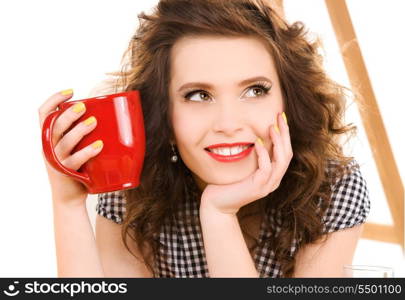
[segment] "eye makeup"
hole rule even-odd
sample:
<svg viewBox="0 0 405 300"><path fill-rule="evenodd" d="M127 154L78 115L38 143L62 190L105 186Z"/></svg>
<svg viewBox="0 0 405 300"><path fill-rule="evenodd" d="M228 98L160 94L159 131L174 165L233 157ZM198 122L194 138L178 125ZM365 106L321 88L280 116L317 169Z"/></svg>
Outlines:
<svg viewBox="0 0 405 300"><path fill-rule="evenodd" d="M263 97L267 95L271 89L272 85L270 82L264 81L260 81L248 87L247 90L248 91L251 89L261 90L263 92L259 95L247 97L250 98L258 98ZM207 100L202 99L201 101L195 100L191 100L190 98L194 95L198 94L199 93L208 95L210 97L209 93L205 90L201 89L189 89L191 90L185 92L183 95L184 100L187 102L206 102ZM246 91L245 94L247 93Z"/></svg>

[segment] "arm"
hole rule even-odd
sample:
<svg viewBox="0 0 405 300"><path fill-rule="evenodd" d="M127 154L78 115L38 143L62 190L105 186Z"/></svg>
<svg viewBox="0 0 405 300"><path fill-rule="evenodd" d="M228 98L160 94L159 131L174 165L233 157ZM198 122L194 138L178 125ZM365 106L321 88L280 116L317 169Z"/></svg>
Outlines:
<svg viewBox="0 0 405 300"><path fill-rule="evenodd" d="M343 270L343 266L346 264L351 264L357 243L362 231L363 225L357 225L353 227L341 230L328 234L328 239L324 242L320 242L307 245L298 251L296 258L296 263L294 277L344 277Z"/></svg>
<svg viewBox="0 0 405 300"><path fill-rule="evenodd" d="M153 274L147 269L146 265L135 258L125 247L121 237L121 225L118 224L99 215L96 215L96 237L97 247L100 255L105 277L153 277ZM128 239L128 243L131 251L135 253L137 257L140 257L140 253L132 241L133 240Z"/></svg>
<svg viewBox="0 0 405 300"><path fill-rule="evenodd" d="M144 262L137 259L142 257L135 243L131 238L127 237L127 243L132 253L127 250L122 239L121 230L125 212L126 198L124 194L120 192L112 192L98 195L98 200L96 208L96 222L95 227L97 247L100 255L105 276L110 277L153 277L153 274L147 268ZM151 249L150 247L146 250L150 253ZM135 257L131 254L133 253L137 256Z"/></svg>
<svg viewBox="0 0 405 300"><path fill-rule="evenodd" d="M96 223L96 228L97 240L95 238L85 205L79 206L66 206L54 201L54 221L58 277L153 277L144 264L140 262L127 251L121 239L121 226L100 216L97 216ZM132 251L138 255L136 248L130 246Z"/></svg>
<svg viewBox="0 0 405 300"><path fill-rule="evenodd" d="M57 264L57 277L101 277L112 274L111 270L115 270L117 276L128 275L136 276L142 273L140 265L138 269L131 269L136 263L129 264L130 259L120 243L116 236L120 236L119 229L111 230L114 224L98 225L98 230L100 237L96 243L92 226L87 213L86 204L87 192L82 184L52 168L45 159L45 164L52 192L54 230ZM96 127L96 122L90 126L79 123L71 130L67 132L72 125L85 111L85 105L75 105L71 109L64 111L55 122L52 139L57 156L64 166L77 171L86 161L100 153L102 148L94 148L90 145L72 154L74 148L78 141ZM74 91L69 90L56 93L47 100L39 109L39 116L41 129L46 116L57 109L58 105L72 97Z"/></svg>
<svg viewBox="0 0 405 300"><path fill-rule="evenodd" d="M205 218L203 211L200 214L204 240L204 244L208 266L211 277L259 277L252 260L245 242L236 216L230 215L216 215L207 213ZM357 226L335 232L330 234L325 242L320 242L307 245L297 253L294 277L343 277L343 265L347 264L351 264L356 246L362 231L363 225L357 225Z"/></svg>
<svg viewBox="0 0 405 300"><path fill-rule="evenodd" d="M70 205L65 205L57 201L53 201L55 240L57 263L57 271L58 277L102 277L104 276L102 267L90 221L87 212L85 204L76 206Z"/></svg>
<svg viewBox="0 0 405 300"><path fill-rule="evenodd" d="M352 263L354 252L362 231L363 225L370 210L370 201L368 195L368 191L366 182L362 176L357 162L353 160L350 164L355 167L351 172L345 175L334 185L332 195L332 201L323 218L327 237L327 241L321 241L305 246L298 251L296 258L295 277L343 277L343 265Z"/></svg>
<svg viewBox="0 0 405 300"><path fill-rule="evenodd" d="M200 200L200 218L209 272L211 277L259 277L240 228L236 214L240 208L266 196L278 187L293 155L290 141L288 124L280 112L277 116L279 128L272 125L269 132L273 147L273 156L271 161L269 151L261 139L257 139L254 145L257 156L258 169L252 174L239 182L223 185L208 184L205 188Z"/></svg>
<svg viewBox="0 0 405 300"><path fill-rule="evenodd" d="M210 209L200 209L200 218L206 256L210 277L260 277L256 269L243 236L236 214L226 214Z"/></svg>

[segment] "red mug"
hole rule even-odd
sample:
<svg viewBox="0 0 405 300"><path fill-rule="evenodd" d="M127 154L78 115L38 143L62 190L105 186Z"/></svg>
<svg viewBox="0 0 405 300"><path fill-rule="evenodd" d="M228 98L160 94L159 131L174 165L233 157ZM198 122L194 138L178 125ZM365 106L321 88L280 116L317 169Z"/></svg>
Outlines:
<svg viewBox="0 0 405 300"><path fill-rule="evenodd" d="M145 154L145 133L141 101L139 90L120 93L74 101L70 101L59 104L58 109L47 116L43 124L42 133L42 144L44 153L47 160L55 169L83 183L90 194L94 194L134 188L139 185ZM100 153L90 159L76 171L65 167L57 158L52 143L52 134L55 121L64 111L79 102L83 102L86 107L85 113L73 123L71 128L91 116L97 118L97 125L95 129L83 137L73 150L75 152L100 139L104 142L103 148Z"/></svg>

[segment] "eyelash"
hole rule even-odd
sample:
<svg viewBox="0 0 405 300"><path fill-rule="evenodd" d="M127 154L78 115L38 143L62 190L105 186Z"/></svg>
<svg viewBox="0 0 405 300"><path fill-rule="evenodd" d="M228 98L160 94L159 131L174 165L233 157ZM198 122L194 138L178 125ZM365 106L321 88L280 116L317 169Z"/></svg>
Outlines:
<svg viewBox="0 0 405 300"><path fill-rule="evenodd" d="M262 95L254 97L252 98L257 98L266 96L269 92L271 89L272 85L271 85L267 83L258 83L249 87L248 90L253 88L257 88L261 89L264 93ZM200 92L204 92L208 94L205 90L192 90L194 91L187 92L184 96L185 101L188 102L207 102L203 100L201 101L190 100L189 98L195 94Z"/></svg>

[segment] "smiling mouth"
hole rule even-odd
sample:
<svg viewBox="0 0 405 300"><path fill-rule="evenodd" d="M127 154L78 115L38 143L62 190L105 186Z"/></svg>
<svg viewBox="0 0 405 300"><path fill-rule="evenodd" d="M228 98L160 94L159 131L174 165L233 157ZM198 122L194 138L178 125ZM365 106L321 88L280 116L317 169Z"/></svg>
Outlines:
<svg viewBox="0 0 405 300"><path fill-rule="evenodd" d="M210 152L216 155L227 157L231 157L236 156L244 152L248 149L254 146L254 144L251 144L247 145L241 145L230 147L224 147L208 148L204 148L205 151Z"/></svg>
<svg viewBox="0 0 405 300"><path fill-rule="evenodd" d="M239 161L249 156L253 149L254 144L250 144L246 145L241 145L230 147L222 147L210 148L212 149L207 148L205 149L210 156L217 161L223 163L230 163Z"/></svg>

